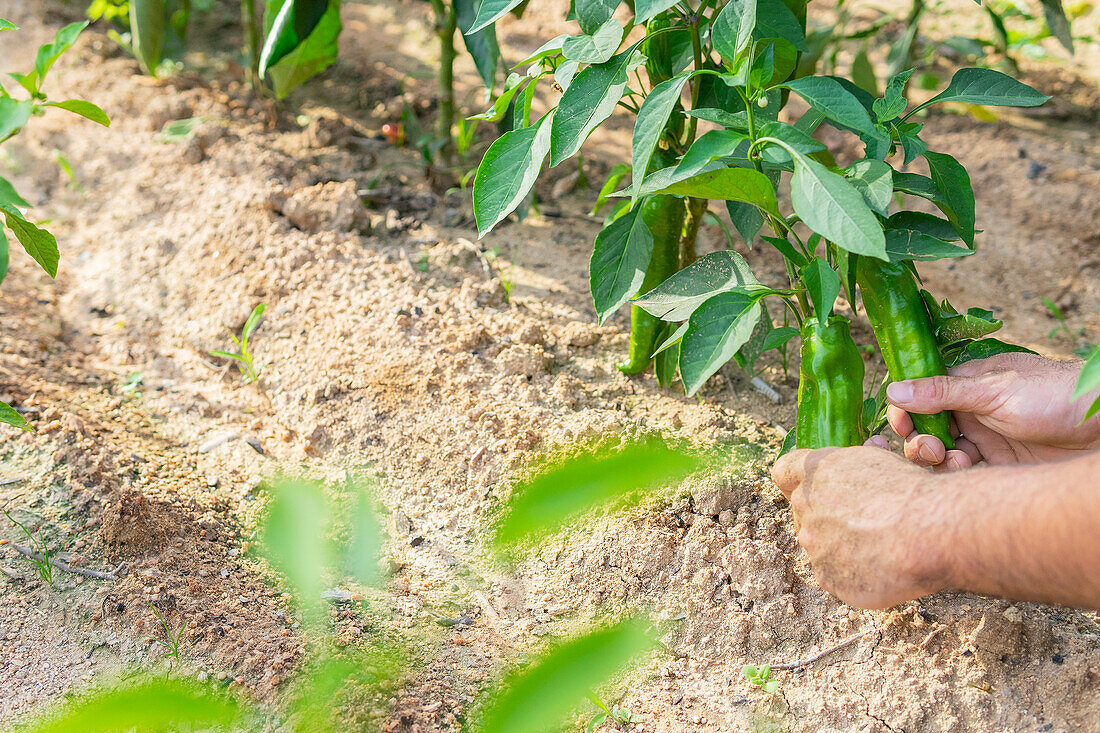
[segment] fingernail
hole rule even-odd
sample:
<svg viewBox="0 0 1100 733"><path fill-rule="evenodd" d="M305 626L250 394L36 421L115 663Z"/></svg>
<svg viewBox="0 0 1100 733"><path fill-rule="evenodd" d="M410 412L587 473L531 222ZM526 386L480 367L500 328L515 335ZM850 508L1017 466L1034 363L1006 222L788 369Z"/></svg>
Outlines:
<svg viewBox="0 0 1100 733"><path fill-rule="evenodd" d="M918 453L922 460L928 463L937 463L937 457L935 452L929 445L925 444L920 446Z"/></svg>
<svg viewBox="0 0 1100 733"><path fill-rule="evenodd" d="M913 399L914 391L912 383L907 381L890 383L887 388L887 395L890 401L899 405L907 403Z"/></svg>

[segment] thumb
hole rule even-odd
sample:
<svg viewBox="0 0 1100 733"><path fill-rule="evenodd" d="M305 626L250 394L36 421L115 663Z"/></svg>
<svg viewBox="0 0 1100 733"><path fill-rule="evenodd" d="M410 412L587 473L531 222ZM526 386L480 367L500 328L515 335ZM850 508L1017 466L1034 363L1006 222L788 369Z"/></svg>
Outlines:
<svg viewBox="0 0 1100 733"><path fill-rule="evenodd" d="M934 376L925 378L907 380L891 383L887 388L887 397L891 403L908 412L920 414L933 414L946 410L954 410L982 414L990 410L995 394L988 381L980 377L944 376Z"/></svg>

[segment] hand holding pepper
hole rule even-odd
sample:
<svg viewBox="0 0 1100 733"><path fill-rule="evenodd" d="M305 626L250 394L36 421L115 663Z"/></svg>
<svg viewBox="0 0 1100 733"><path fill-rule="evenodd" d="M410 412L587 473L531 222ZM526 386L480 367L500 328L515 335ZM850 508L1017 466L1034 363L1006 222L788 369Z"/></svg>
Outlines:
<svg viewBox="0 0 1100 733"><path fill-rule="evenodd" d="M1030 354L1012 353L964 363L951 369L948 375L898 382L889 386L887 394L890 401L887 418L894 431L903 438L905 456L919 465L945 470L967 468L983 460L990 464L1032 463L1060 459L1100 447L1100 417L1079 424L1091 400L1086 398L1072 403L1071 396L1081 367L1079 363L1054 361ZM953 410L952 434L959 437L955 450L947 450L938 438L916 432L910 413L925 414ZM888 444L883 436L874 436L867 444L887 448Z"/></svg>

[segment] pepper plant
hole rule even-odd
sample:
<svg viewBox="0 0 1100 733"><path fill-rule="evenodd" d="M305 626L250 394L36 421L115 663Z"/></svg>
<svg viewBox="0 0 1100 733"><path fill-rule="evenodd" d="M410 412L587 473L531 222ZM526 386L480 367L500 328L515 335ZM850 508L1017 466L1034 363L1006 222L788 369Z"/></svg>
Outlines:
<svg viewBox="0 0 1100 733"><path fill-rule="evenodd" d="M58 58L72 46L88 22L70 24L59 30L53 41L40 47L37 52L33 69L25 73L9 73L22 89L22 94L16 97L0 83L0 144L18 134L31 118L42 115L50 108L60 108L107 127L111 123L105 112L93 103L80 99L50 101L42 88L48 73ZM5 230L10 231L28 254L52 277L56 276L59 260L59 253L55 236L28 219L25 213L31 206L18 192L10 181L0 175L0 211L4 226L0 226L0 283L6 278L9 262L9 240ZM32 429L20 413L6 403L0 402L0 422L27 430ZM19 30L11 21L0 19L0 33Z"/></svg>
<svg viewBox="0 0 1100 733"><path fill-rule="evenodd" d="M474 179L474 210L482 237L522 203L548 157L552 168L577 153L588 136L620 106L635 116L629 184L617 189L627 173L620 167L600 194L614 205L594 243L589 273L595 310L601 324L628 302L632 310L632 341L624 372L641 372L655 355L657 378L666 386L678 375L690 396L732 358L749 368L758 356L802 336L798 422L789 442L804 447L858 444L881 419L882 398L863 399L864 361L836 304L843 289L852 305L860 293L892 380L944 374L948 363L1020 348L983 338L1002 324L980 308L961 313L920 291L915 262L972 255L976 231L974 195L966 169L950 154L931 151L921 137L923 110L940 103L1034 107L1048 98L1005 74L987 69L962 68L941 93L911 108L905 95L911 69L892 76L879 98L843 77L799 75L799 56L807 51L804 3L799 0L706 0L691 6L662 0L636 0L628 28L613 16L618 4L607 0L576 0L573 12L582 32L553 39L529 57L524 74L513 74L501 100L520 93L515 128L490 146ZM724 202L734 229L749 248L759 239L779 251L788 277L782 284L761 283L742 256L729 248L695 259L694 236L711 200ZM864 152L844 167L812 136L822 124L859 137ZM531 113L535 84L546 77L562 90L556 107L534 120ZM953 446L947 415L915 416L917 427ZM802 115L780 114L793 92L809 107ZM646 34L623 48L629 25L644 25ZM925 198L942 216L906 204ZM779 306L783 325L774 324L768 302ZM663 322L654 339L647 317ZM669 198L681 203L662 209Z"/></svg>

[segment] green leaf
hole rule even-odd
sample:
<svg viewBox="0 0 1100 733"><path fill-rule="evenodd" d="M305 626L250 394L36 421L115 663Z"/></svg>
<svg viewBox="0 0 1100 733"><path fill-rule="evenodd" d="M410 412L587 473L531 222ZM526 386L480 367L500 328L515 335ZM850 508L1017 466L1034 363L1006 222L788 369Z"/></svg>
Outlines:
<svg viewBox="0 0 1100 733"><path fill-rule="evenodd" d="M8 273L10 256L8 239L3 228L0 226L0 283L2 283Z"/></svg>
<svg viewBox="0 0 1100 733"><path fill-rule="evenodd" d="M888 83L882 99L875 99L873 106L874 114L879 122L885 122L895 119L904 113L908 104L905 95L905 87L914 70L910 69L892 77Z"/></svg>
<svg viewBox="0 0 1100 733"><path fill-rule="evenodd" d="M762 287L742 256L731 250L723 250L705 255L683 269L675 273L648 293L632 302L657 318L668 321L687 321L697 308L714 296L737 289Z"/></svg>
<svg viewBox="0 0 1100 733"><path fill-rule="evenodd" d="M129 0L129 15L131 34L131 48L141 67L146 74L154 76L162 58L167 16L165 0Z"/></svg>
<svg viewBox="0 0 1100 733"><path fill-rule="evenodd" d="M900 211L889 217L886 224L887 229L914 230L938 239L946 241L956 241L961 239L954 227L949 221L925 212L915 211Z"/></svg>
<svg viewBox="0 0 1100 733"><path fill-rule="evenodd" d="M757 138L764 138L771 137L780 140L798 152L806 154L811 154L819 151L826 150L826 146L795 126L780 121L769 121L760 126L757 133ZM762 156L765 161L777 164L787 164L792 160L782 146L771 144L764 147Z"/></svg>
<svg viewBox="0 0 1100 733"><path fill-rule="evenodd" d="M1100 347L1097 347L1085 362L1080 373L1072 398L1074 402L1100 386ZM1084 419L1087 419L1096 413L1100 404L1100 397L1090 407Z"/></svg>
<svg viewBox="0 0 1100 733"><path fill-rule="evenodd" d="M840 278L823 258L816 257L808 264L802 268L801 277L814 306L814 312L819 321L824 323L830 315L841 288Z"/></svg>
<svg viewBox="0 0 1100 733"><path fill-rule="evenodd" d="M284 574L308 614L317 614L319 608L323 569L333 567L332 547L326 538L329 519L326 499L319 484L302 480L282 480L271 486L272 500L260 530L262 553L275 569Z"/></svg>
<svg viewBox="0 0 1100 733"><path fill-rule="evenodd" d="M13 232L18 240L30 256L52 277L56 277L59 260L59 253L56 240L48 231L41 229L25 219L18 210L10 206L0 205L0 211L4 211L6 224Z"/></svg>
<svg viewBox="0 0 1100 733"><path fill-rule="evenodd" d="M678 369L680 338L676 340L663 350L654 353L654 369L659 385L664 388L670 387L677 375Z"/></svg>
<svg viewBox="0 0 1100 733"><path fill-rule="evenodd" d="M612 18L597 29L595 33L591 35L583 34L572 36L564 40L562 47L562 53L566 59L584 63L599 64L608 61L614 54L623 38L623 28L616 19Z"/></svg>
<svg viewBox="0 0 1100 733"><path fill-rule="evenodd" d="M744 134L731 130L710 130L698 137L681 159L675 169L675 177L679 180L684 180L704 169L712 162L721 158L736 157L751 165L747 157L749 141Z"/></svg>
<svg viewBox="0 0 1100 733"><path fill-rule="evenodd" d="M490 146L477 170L473 186L473 207L479 231L479 237L483 237L521 203L533 186L549 148L552 111L532 126L507 132L499 138Z"/></svg>
<svg viewBox="0 0 1100 733"><path fill-rule="evenodd" d="M808 264L807 258L792 245L787 239L780 237L774 237L765 235L761 235L761 239L773 245L782 255L787 260L793 263L800 268Z"/></svg>
<svg viewBox="0 0 1100 733"><path fill-rule="evenodd" d="M963 241L969 246L973 247L975 232L975 198L969 175L963 166L949 154L929 152L924 153L929 166L931 179L936 189L937 194L933 201L954 225Z"/></svg>
<svg viewBox="0 0 1100 733"><path fill-rule="evenodd" d="M560 53L565 39L570 38L569 34L561 34L545 43L528 56L514 65L512 68L517 68Z"/></svg>
<svg viewBox="0 0 1100 733"><path fill-rule="evenodd" d="M273 22L260 55L260 76L271 83L277 97L282 99L293 89L324 70L337 60L338 40L342 27L340 17L339 0L285 0Z"/></svg>
<svg viewBox="0 0 1100 733"><path fill-rule="evenodd" d="M256 306L247 318L242 330L243 338L246 340L255 332L266 309L266 304L262 303Z"/></svg>
<svg viewBox="0 0 1100 733"><path fill-rule="evenodd" d="M748 128L748 118L746 113L742 111L732 112L724 109L705 107L685 111L685 115L712 122L726 128L747 132Z"/></svg>
<svg viewBox="0 0 1100 733"><path fill-rule="evenodd" d="M773 329L769 332L765 338L762 347L762 351L782 348L793 338L799 335L799 329L788 326L784 326Z"/></svg>
<svg viewBox="0 0 1100 733"><path fill-rule="evenodd" d="M634 7L635 16L634 23L638 25L644 24L650 19L676 5L677 0L635 0Z"/></svg>
<svg viewBox="0 0 1100 733"><path fill-rule="evenodd" d="M506 548L521 542L535 541L558 530L571 518L590 511L618 505L645 491L680 482L683 478L706 465L705 458L652 436L628 443L620 449L601 448L593 450L577 445L553 463L546 461L528 477L516 485L497 525L494 541L498 548Z"/></svg>
<svg viewBox="0 0 1100 733"><path fill-rule="evenodd" d="M636 207L602 229L597 235L590 263L590 286L598 319L600 325L640 290L652 256L654 239L642 216L642 207Z"/></svg>
<svg viewBox="0 0 1100 733"><path fill-rule="evenodd" d="M966 247L959 246L919 231L907 229L887 229L885 233L886 239L886 249L890 260L894 262L904 260L927 261L949 258L965 257L974 254L973 250Z"/></svg>
<svg viewBox="0 0 1100 733"><path fill-rule="evenodd" d="M929 314L937 342L942 348L964 340L977 339L999 330L1004 323L994 317L991 311L978 308L971 308L965 313L958 313L946 299L939 303L928 291L922 290L921 295Z"/></svg>
<svg viewBox="0 0 1100 733"><path fill-rule="evenodd" d="M470 26L462 32L466 34L473 34L495 22L522 3L525 0L483 0L478 7L476 16Z"/></svg>
<svg viewBox="0 0 1100 733"><path fill-rule="evenodd" d="M1029 86L995 70L983 68L964 68L956 72L945 90L912 110L910 115L933 104L941 102L958 102L990 106L1006 106L1029 107L1041 105L1051 98Z"/></svg>
<svg viewBox="0 0 1100 733"><path fill-rule="evenodd" d="M631 166L624 163L620 163L611 170L607 179L598 193L597 199L591 212L591 215L595 216L605 204L611 195L617 188L619 184L626 175L631 173Z"/></svg>
<svg viewBox="0 0 1100 733"><path fill-rule="evenodd" d="M0 400L0 423L4 423L21 429L29 432L33 432L31 426L21 414L9 405ZM0 231L0 238L3 238L3 233Z"/></svg>
<svg viewBox="0 0 1100 733"><path fill-rule="evenodd" d="M49 70L59 57L73 45L81 33L88 25L89 21L70 23L60 29L51 43L41 46L36 54L35 73L40 86Z"/></svg>
<svg viewBox="0 0 1100 733"><path fill-rule="evenodd" d="M495 27L490 26L473 33L462 33L463 41L486 88L492 90L501 58ZM453 0L459 28L465 28L473 24L480 0Z"/></svg>
<svg viewBox="0 0 1100 733"><path fill-rule="evenodd" d="M882 161L871 159L863 159L854 162L844 169L844 174L848 181L860 192L868 206L875 212L883 216L887 216L893 193L893 170L890 165Z"/></svg>
<svg viewBox="0 0 1100 733"><path fill-rule="evenodd" d="M794 80L777 86L788 88L800 96L813 108L830 120L844 127L863 133L873 133L875 129L867 110L857 97L833 77L813 76Z"/></svg>
<svg viewBox="0 0 1100 733"><path fill-rule="evenodd" d="M106 113L98 106L90 102L83 100L73 99L59 102L46 102L41 106L48 107L57 107L69 111L106 127L110 127L110 120Z"/></svg>
<svg viewBox="0 0 1100 733"><path fill-rule="evenodd" d="M495 121L502 119L509 109L516 94L520 92L532 78L513 73L507 77L502 93L494 101L492 107L482 114L470 116L468 119L474 120Z"/></svg>
<svg viewBox="0 0 1100 733"><path fill-rule="evenodd" d="M673 182L659 192L715 200L734 200L756 205L766 212L778 216L778 204L774 188L766 175L750 168L722 168L701 172L685 180Z"/></svg>
<svg viewBox="0 0 1100 733"><path fill-rule="evenodd" d="M1074 49L1072 30L1063 8L1062 0L1040 0L1047 27L1052 34L1072 56Z"/></svg>
<svg viewBox="0 0 1100 733"><path fill-rule="evenodd" d="M152 731L229 729L239 722L241 710L232 698L211 692L205 688L187 681L166 678L143 681L109 689L96 690L66 701L53 713L23 729L27 733L59 733L77 731L84 733L112 733L131 730Z"/></svg>
<svg viewBox="0 0 1100 733"><path fill-rule="evenodd" d="M711 26L711 41L713 49L729 64L733 64L741 53L749 46L757 21L757 0L729 0L714 19Z"/></svg>
<svg viewBox="0 0 1100 733"><path fill-rule="evenodd" d="M0 18L0 31L14 31L19 28L9 21L5 19Z"/></svg>
<svg viewBox="0 0 1100 733"><path fill-rule="evenodd" d="M265 10L265 27L266 35L260 57L260 70L261 78L265 75L267 69L285 58L306 40L318 26L329 7L329 0L268 0ZM456 5L457 12L462 13Z"/></svg>
<svg viewBox="0 0 1100 733"><path fill-rule="evenodd" d="M632 179L632 198L636 200L643 181L643 174L648 170L651 158L673 109L679 99L683 88L690 76L690 72L685 72L677 76L655 85L640 107L634 128L632 142L632 170L640 172Z"/></svg>
<svg viewBox="0 0 1100 733"><path fill-rule="evenodd" d="M654 355L661 354L672 350L675 346L677 355L679 354L678 346L689 326L689 322L685 322L679 324L671 334L666 337L654 351ZM669 322L669 326L674 325Z"/></svg>
<svg viewBox="0 0 1100 733"><path fill-rule="evenodd" d="M853 59L851 70L852 81L867 92L878 97L878 83L873 66L867 54L865 45L857 53Z"/></svg>
<svg viewBox="0 0 1100 733"><path fill-rule="evenodd" d="M698 171L681 171L678 166L671 166L657 170L646 176L639 191L639 195L644 197L663 190L672 185L690 179L698 173L715 171L725 167L724 162L715 161L705 165ZM614 196L630 196L630 190L615 192Z"/></svg>
<svg viewBox="0 0 1100 733"><path fill-rule="evenodd" d="M1004 353L1025 353L1036 354L1031 349L1021 346L1004 342L994 338L984 338L979 340L967 341L957 352L944 354L946 365L952 367L968 361L987 358Z"/></svg>
<svg viewBox="0 0 1100 733"><path fill-rule="evenodd" d="M752 205L737 201L726 201L727 211L733 225L747 245L751 247L754 240L764 223L764 217L759 208Z"/></svg>
<svg viewBox="0 0 1100 733"><path fill-rule="evenodd" d="M0 142L9 137L23 127L29 119L34 109L34 104L32 100L26 100L18 101L10 97L0 97Z"/></svg>
<svg viewBox="0 0 1100 733"><path fill-rule="evenodd" d="M578 24L584 34L594 34L612 18L620 0L571 0Z"/></svg>
<svg viewBox="0 0 1100 733"><path fill-rule="evenodd" d="M572 710L596 687L604 683L620 670L656 646L650 633L641 621L631 619L607 629L594 632L556 648L529 669L515 672L503 680L502 690L484 713L483 722L478 729L482 733L539 733L557 730Z"/></svg>
<svg viewBox="0 0 1100 733"><path fill-rule="evenodd" d="M893 182L894 190L907 194L919 196L929 200L934 200L937 195L936 187L931 178L919 174L894 171L893 176Z"/></svg>
<svg viewBox="0 0 1100 733"><path fill-rule="evenodd" d="M926 153L928 149L927 144L915 134L899 129L898 135L904 154L903 164L907 165L917 158Z"/></svg>
<svg viewBox="0 0 1100 733"><path fill-rule="evenodd" d="M19 195L12 184L6 179L0 176L0 206L17 206L25 208L29 208L31 205Z"/></svg>
<svg viewBox="0 0 1100 733"><path fill-rule="evenodd" d="M640 41L604 63L588 66L576 74L560 99L553 121L550 137L550 163L552 167L576 153L590 133L613 112L628 83L628 73L645 61L643 56L637 49Z"/></svg>
<svg viewBox="0 0 1100 733"><path fill-rule="evenodd" d="M797 443L796 429L792 427L785 436L777 455L777 459L790 452L796 449Z"/></svg>
<svg viewBox="0 0 1100 733"><path fill-rule="evenodd" d="M741 291L730 291L713 296L700 305L691 315L688 328L682 340L679 365L681 377L688 395L694 395L712 375L731 359L751 337L761 314L762 309L759 300L763 293L751 294Z"/></svg>
<svg viewBox="0 0 1100 733"><path fill-rule="evenodd" d="M782 39L792 44L796 50L807 53L808 49L804 30L797 17L783 0L757 0L756 19L754 36L758 39L771 38Z"/></svg>
<svg viewBox="0 0 1100 733"><path fill-rule="evenodd" d="M881 226L859 191L843 177L827 170L823 165L792 150L788 150L795 159L795 171L791 181L791 195L794 211L811 230L850 252L886 260L885 239Z"/></svg>
<svg viewBox="0 0 1100 733"><path fill-rule="evenodd" d="M237 361L244 362L243 357L239 354L230 352L223 350L211 350L209 353L214 356L231 359Z"/></svg>

